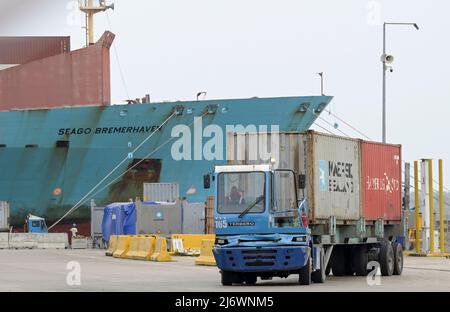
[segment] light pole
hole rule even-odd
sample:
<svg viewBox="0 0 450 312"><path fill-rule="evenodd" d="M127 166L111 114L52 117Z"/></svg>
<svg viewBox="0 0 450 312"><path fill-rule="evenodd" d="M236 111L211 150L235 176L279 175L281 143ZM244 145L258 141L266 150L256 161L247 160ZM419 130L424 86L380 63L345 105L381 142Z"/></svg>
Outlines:
<svg viewBox="0 0 450 312"><path fill-rule="evenodd" d="M392 67L386 66L392 63L394 59L392 55L386 55L386 25L395 25L406 26L404 25L414 26L418 30L420 29L416 23L399 23L383 22L383 53L381 57L382 65L382 75L383 73L382 84L382 139L383 143L386 143L386 72L389 68L392 73Z"/></svg>

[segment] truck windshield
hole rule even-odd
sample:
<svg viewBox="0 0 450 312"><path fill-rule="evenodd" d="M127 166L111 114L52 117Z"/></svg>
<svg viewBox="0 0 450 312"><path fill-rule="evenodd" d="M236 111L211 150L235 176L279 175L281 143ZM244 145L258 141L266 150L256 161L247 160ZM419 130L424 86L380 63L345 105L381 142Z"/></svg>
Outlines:
<svg viewBox="0 0 450 312"><path fill-rule="evenodd" d="M275 171L273 175L273 183L274 191L272 211L274 227L295 227L299 225L299 213L297 205L298 205L297 201L295 185L295 174L291 171Z"/></svg>
<svg viewBox="0 0 450 312"><path fill-rule="evenodd" d="M237 173L232 172L228 173L220 173L218 177L218 212L225 214L240 214L247 210L251 206L247 213L260 213L264 212L265 206L264 192L265 180L265 176L263 172L241 172Z"/></svg>

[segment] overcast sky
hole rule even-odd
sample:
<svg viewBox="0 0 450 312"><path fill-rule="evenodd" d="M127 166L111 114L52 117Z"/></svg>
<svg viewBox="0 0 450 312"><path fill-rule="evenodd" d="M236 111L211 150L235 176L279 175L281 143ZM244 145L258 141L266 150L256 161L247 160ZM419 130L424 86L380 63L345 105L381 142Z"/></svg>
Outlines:
<svg viewBox="0 0 450 312"><path fill-rule="evenodd" d="M119 58L111 51L113 101L118 104L128 97L135 98L150 92L152 101L169 100L192 100L198 91L208 91L207 98L229 98L301 95L315 95L320 93L320 81L316 73L321 71L325 72L325 94L335 96L330 110L372 138L381 141L381 76L382 22L418 22L420 31L407 27L389 27L388 32L387 51L395 56L394 73L388 73L387 87L388 122L387 133L389 142L402 144L405 161L410 161L424 157L443 158L447 180L450 181L450 45L448 41L450 33L450 2L445 0L423 1L405 0L385 1L345 0L271 0L115 0L116 10L108 12L110 24L105 13L96 16L96 39L106 30L111 30L117 35L115 45ZM0 0L0 35L71 35L73 48L79 48L84 44L83 17L76 9L77 1L57 0ZM338 121L341 130L353 136L359 135ZM126 86L122 83L118 63L118 59L122 68ZM330 123L336 123L335 117L323 114ZM319 120L318 125L327 126L325 122Z"/></svg>

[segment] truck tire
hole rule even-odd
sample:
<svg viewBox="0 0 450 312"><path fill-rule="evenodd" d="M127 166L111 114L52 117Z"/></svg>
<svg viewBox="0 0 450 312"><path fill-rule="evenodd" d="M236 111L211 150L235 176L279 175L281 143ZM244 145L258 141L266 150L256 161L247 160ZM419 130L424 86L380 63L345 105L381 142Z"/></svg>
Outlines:
<svg viewBox="0 0 450 312"><path fill-rule="evenodd" d="M379 258L380 268L382 276L392 276L392 275L394 271L394 252L392 246L392 245L389 241L387 242L382 242L380 248Z"/></svg>
<svg viewBox="0 0 450 312"><path fill-rule="evenodd" d="M299 284L302 285L310 285L311 283L311 257L309 257L306 265L300 269L299 276Z"/></svg>
<svg viewBox="0 0 450 312"><path fill-rule="evenodd" d="M257 276L252 274L247 274L246 276L245 274L244 280L246 285L255 285L257 281Z"/></svg>
<svg viewBox="0 0 450 312"><path fill-rule="evenodd" d="M402 274L403 266L403 252L402 245L397 242L396 242L392 244L394 257L394 266L393 275L400 275Z"/></svg>
<svg viewBox="0 0 450 312"><path fill-rule="evenodd" d="M335 246L332 252L331 265L333 276L345 276L346 274L345 254L345 250L341 247Z"/></svg>
<svg viewBox="0 0 450 312"><path fill-rule="evenodd" d="M353 258L353 267L357 276L367 276L367 270L368 258L367 247L363 245L361 246L357 246L354 250L352 260Z"/></svg>
<svg viewBox="0 0 450 312"><path fill-rule="evenodd" d="M326 268L324 268L324 250L322 249L320 253L320 269L313 272L312 271L311 277L313 282L316 283L324 283L326 279Z"/></svg>
<svg viewBox="0 0 450 312"><path fill-rule="evenodd" d="M329 276L331 271L331 262L329 259L329 261L326 268L325 272L326 276Z"/></svg>
<svg viewBox="0 0 450 312"><path fill-rule="evenodd" d="M241 277L238 273L226 271L221 271L221 282L223 286L232 286L233 283L242 283L243 281Z"/></svg>

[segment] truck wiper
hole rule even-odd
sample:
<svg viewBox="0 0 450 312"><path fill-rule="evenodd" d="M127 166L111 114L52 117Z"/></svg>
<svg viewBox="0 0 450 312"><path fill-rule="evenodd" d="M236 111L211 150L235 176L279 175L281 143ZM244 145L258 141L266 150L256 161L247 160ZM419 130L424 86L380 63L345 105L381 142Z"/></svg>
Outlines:
<svg viewBox="0 0 450 312"><path fill-rule="evenodd" d="M261 196L259 197L244 210L239 216L239 218L241 218L247 214L251 209L264 199L264 196Z"/></svg>

